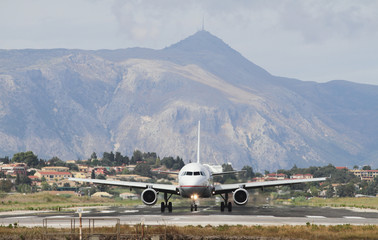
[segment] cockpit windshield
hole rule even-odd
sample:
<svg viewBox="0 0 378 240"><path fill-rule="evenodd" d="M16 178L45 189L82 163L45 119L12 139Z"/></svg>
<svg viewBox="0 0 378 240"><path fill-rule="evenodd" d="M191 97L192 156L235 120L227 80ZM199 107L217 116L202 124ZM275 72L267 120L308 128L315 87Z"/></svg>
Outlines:
<svg viewBox="0 0 378 240"><path fill-rule="evenodd" d="M205 176L205 173L202 171L196 171L194 172L188 171L185 172L184 173L183 171L182 176L201 176L199 175Z"/></svg>

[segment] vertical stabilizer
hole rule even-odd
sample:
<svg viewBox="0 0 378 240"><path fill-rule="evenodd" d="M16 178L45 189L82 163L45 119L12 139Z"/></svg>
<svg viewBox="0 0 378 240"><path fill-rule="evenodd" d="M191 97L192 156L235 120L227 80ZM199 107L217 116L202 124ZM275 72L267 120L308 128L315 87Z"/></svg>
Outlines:
<svg viewBox="0 0 378 240"><path fill-rule="evenodd" d="M200 163L200 121L198 121L198 140L197 155L197 163Z"/></svg>

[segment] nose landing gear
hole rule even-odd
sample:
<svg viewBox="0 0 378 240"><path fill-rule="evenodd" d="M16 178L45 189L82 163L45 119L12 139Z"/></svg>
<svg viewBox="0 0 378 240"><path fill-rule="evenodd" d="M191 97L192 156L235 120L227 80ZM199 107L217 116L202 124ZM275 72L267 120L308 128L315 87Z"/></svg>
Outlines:
<svg viewBox="0 0 378 240"><path fill-rule="evenodd" d="M197 207L198 209L196 202L197 198L198 200L198 196L197 194L193 194L191 197L192 201L191 208L191 212L196 211L197 211Z"/></svg>
<svg viewBox="0 0 378 240"><path fill-rule="evenodd" d="M191 205L191 212L196 211L197 211L197 204L193 203Z"/></svg>

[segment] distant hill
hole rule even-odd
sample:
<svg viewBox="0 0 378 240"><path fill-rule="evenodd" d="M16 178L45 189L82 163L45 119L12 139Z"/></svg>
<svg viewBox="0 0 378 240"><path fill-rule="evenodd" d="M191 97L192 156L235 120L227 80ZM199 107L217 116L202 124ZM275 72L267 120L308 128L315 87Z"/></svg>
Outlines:
<svg viewBox="0 0 378 240"><path fill-rule="evenodd" d="M57 156L65 160L89 157L94 150L100 157L104 151L119 151L130 156L135 149L143 151L156 152L161 156L181 156L186 162L196 159L197 120L201 120L201 156L203 162L218 163L231 162L237 169L249 164L258 170L273 170L279 168L291 168L294 164L298 166L323 165L330 163L339 166L348 166L369 164L377 168L378 148L378 86L358 84L345 81L333 81L323 84L273 76L263 69L249 61L218 38L206 31L199 32L161 51L141 48L90 51L61 49L41 50L0 50L0 156L12 155L17 152L31 150L41 158Z"/></svg>

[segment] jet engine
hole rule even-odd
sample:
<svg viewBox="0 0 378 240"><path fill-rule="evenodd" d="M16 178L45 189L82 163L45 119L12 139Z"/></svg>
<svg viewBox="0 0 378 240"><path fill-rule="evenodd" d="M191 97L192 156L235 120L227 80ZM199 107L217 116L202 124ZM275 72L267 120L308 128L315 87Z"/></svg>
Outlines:
<svg viewBox="0 0 378 240"><path fill-rule="evenodd" d="M233 193L233 197L235 204L240 205L244 205L248 202L248 198L249 194L248 194L247 190L243 189L244 188L240 188L236 190Z"/></svg>
<svg viewBox="0 0 378 240"><path fill-rule="evenodd" d="M153 189L148 188L143 191L141 195L141 198L144 204L149 205L154 205L157 201L158 197L157 196L157 192Z"/></svg>

